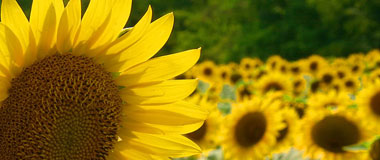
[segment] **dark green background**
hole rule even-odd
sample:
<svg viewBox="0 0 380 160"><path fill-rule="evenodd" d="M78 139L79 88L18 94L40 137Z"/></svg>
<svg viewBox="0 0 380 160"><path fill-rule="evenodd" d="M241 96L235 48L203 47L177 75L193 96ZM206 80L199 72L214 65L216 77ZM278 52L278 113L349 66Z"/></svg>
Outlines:
<svg viewBox="0 0 380 160"><path fill-rule="evenodd" d="M175 24L173 33L165 47L160 51L159 55L176 52L192 48L203 47L202 60L210 59L220 63L226 63L230 61L239 61L243 56L258 57L264 59L273 54L278 54L290 60L295 60L315 53L325 56L346 56L351 53L358 52L366 52L375 48L380 48L380 0L374 0L133 0L131 19L126 26L133 26L143 15L150 3L153 7L154 20L168 12L174 11L175 17ZM32 0L18 0L27 14L29 14ZM88 4L88 0L83 0L84 4Z"/></svg>

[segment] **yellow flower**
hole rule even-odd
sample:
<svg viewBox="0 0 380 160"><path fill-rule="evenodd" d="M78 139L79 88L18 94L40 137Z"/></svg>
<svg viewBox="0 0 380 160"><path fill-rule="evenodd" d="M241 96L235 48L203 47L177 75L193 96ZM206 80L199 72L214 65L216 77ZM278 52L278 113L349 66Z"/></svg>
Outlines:
<svg viewBox="0 0 380 160"><path fill-rule="evenodd" d="M290 80L289 77L277 72L272 72L268 74L263 76L256 84L255 82L255 86L260 94L263 95L264 95L270 92L280 92L284 94L286 94L290 93L292 89L292 85Z"/></svg>
<svg viewBox="0 0 380 160"><path fill-rule="evenodd" d="M371 146L368 153L368 160L380 160L380 139L378 139L374 141Z"/></svg>
<svg viewBox="0 0 380 160"><path fill-rule="evenodd" d="M233 108L232 113L227 116L224 125L222 147L223 147L224 153L226 159L237 160L252 160L263 159L268 154L275 143L279 131L285 127L282 121L281 113L276 111L280 108L280 101L263 100L256 98L257 99L236 104Z"/></svg>
<svg viewBox="0 0 380 160"><path fill-rule="evenodd" d="M288 151L293 145L297 134L300 130L299 129L299 118L295 110L291 108L286 107L281 110L283 121L286 125L286 127L280 130L279 133L276 138L276 144L272 150L272 153L279 153Z"/></svg>
<svg viewBox="0 0 380 160"><path fill-rule="evenodd" d="M351 152L344 150L344 147L357 144L367 140L372 136L372 131L362 122L362 118L358 116L352 110L344 109L340 109L343 107L339 107L338 110L331 111L327 109L319 109L310 111L303 120L301 125L302 132L298 135L297 146L299 149L303 149L305 157L308 157L312 159L335 160L359 160L366 154L362 153Z"/></svg>
<svg viewBox="0 0 380 160"><path fill-rule="evenodd" d="M0 159L152 159L187 156L199 153L200 149L195 143L181 135L191 132L199 128L207 116L207 112L195 105L183 101L197 86L197 80L169 80L191 68L197 61L200 55L200 48L149 60L166 42L171 32L174 20L172 12L151 23L152 13L150 6L140 21L124 35L120 34L129 16L131 8L131 0L92 0L82 19L81 16L81 0L70 0L65 8L61 0L34 0L29 21L15 0L3 0L1 9L0 40L1 49L0 70L0 99L1 103L0 112Z"/></svg>
<svg viewBox="0 0 380 160"><path fill-rule="evenodd" d="M308 61L304 63L305 66L304 67L308 69L308 71L311 75L315 75L316 74L323 68L327 65L328 65L325 59L322 57L318 55L314 55L310 56L307 60Z"/></svg>

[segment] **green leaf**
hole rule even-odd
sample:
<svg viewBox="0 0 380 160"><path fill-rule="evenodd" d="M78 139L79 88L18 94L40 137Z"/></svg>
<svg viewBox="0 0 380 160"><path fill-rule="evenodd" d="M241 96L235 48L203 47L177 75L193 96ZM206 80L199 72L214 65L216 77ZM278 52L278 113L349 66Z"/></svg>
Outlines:
<svg viewBox="0 0 380 160"><path fill-rule="evenodd" d="M236 90L235 87L234 87L230 85L224 85L221 94L220 92L220 97L221 99L225 99L236 100L236 93L235 95Z"/></svg>
<svg viewBox="0 0 380 160"><path fill-rule="evenodd" d="M231 111L231 104L227 102L221 102L217 104L218 109L222 112L223 115L228 115Z"/></svg>

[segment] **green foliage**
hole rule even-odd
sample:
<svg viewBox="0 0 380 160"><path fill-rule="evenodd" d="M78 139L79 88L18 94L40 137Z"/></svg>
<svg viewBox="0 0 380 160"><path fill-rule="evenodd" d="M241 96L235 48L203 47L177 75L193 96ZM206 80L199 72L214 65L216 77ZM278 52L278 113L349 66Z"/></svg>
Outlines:
<svg viewBox="0 0 380 160"><path fill-rule="evenodd" d="M134 0L132 12L130 20L126 26L132 27L144 14L149 4L153 6L154 20L167 13L174 11L176 19L173 33L167 44L158 55L172 53L192 48L202 47L202 59L210 59L220 63L226 63L230 61L238 61L243 57L249 56L265 59L272 54L278 54L290 60L294 60L315 53L325 56L345 56L350 53L359 52L365 52L375 48L380 48L380 1L374 0L253 0L170 0L166 1L156 0ZM18 0L28 17L32 0ZM88 5L89 0L83 0L83 13Z"/></svg>

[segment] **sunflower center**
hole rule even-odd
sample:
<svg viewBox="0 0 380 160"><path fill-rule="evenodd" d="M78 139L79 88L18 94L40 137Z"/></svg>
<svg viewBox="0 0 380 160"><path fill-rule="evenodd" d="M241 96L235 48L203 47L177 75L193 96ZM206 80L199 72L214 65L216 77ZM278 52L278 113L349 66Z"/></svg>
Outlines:
<svg viewBox="0 0 380 160"><path fill-rule="evenodd" d="M235 138L238 144L243 147L250 147L254 145L260 141L264 135L266 130L267 124L267 122L265 116L260 112L250 112L246 114L237 122L237 123L235 127Z"/></svg>
<svg viewBox="0 0 380 160"><path fill-rule="evenodd" d="M326 75L323 75L322 79L325 84L330 84L333 80L333 76L329 74L324 74Z"/></svg>
<svg viewBox="0 0 380 160"><path fill-rule="evenodd" d="M227 75L227 73L226 72L222 72L221 77L223 78L221 79L226 79Z"/></svg>
<svg viewBox="0 0 380 160"><path fill-rule="evenodd" d="M349 80L345 82L345 86L348 88L353 88L354 86L354 82L350 80Z"/></svg>
<svg viewBox="0 0 380 160"><path fill-rule="evenodd" d="M313 93L317 92L320 86L320 82L319 81L315 81L313 82L312 82L311 86L311 90Z"/></svg>
<svg viewBox="0 0 380 160"><path fill-rule="evenodd" d="M186 138L187 137L194 141L198 142L202 140L205 136L207 132L207 125L206 120L201 127L195 131L190 133L186 134Z"/></svg>
<svg viewBox="0 0 380 160"><path fill-rule="evenodd" d="M276 137L276 141L279 142L283 141L287 135L289 130L289 123L285 121L283 121L286 125L286 127L285 128L280 130L279 133L280 134Z"/></svg>
<svg viewBox="0 0 380 160"><path fill-rule="evenodd" d="M300 68L298 67L292 67L291 70L294 74L298 74L300 72Z"/></svg>
<svg viewBox="0 0 380 160"><path fill-rule="evenodd" d="M264 93L267 93L269 91L279 91L283 90L283 86L280 84L276 82L272 82L268 84L264 87Z"/></svg>
<svg viewBox="0 0 380 160"><path fill-rule="evenodd" d="M310 67L311 72L312 71L316 71L318 67L318 63L316 62L312 62L309 67Z"/></svg>
<svg viewBox="0 0 380 160"><path fill-rule="evenodd" d="M0 108L0 153L0 159L105 159L108 153L113 148L113 144L118 140L116 135L119 125L119 120L121 109L122 101L119 95L118 87L114 83L110 74L104 70L102 66L94 63L92 59L81 56L65 55L60 55L56 54L48 57L38 62L27 68L16 78L12 79L9 91L9 96L2 104Z"/></svg>
<svg viewBox="0 0 380 160"><path fill-rule="evenodd" d="M230 78L232 83L235 84L242 79L242 76L239 74L233 74Z"/></svg>
<svg viewBox="0 0 380 160"><path fill-rule="evenodd" d="M373 160L380 160L380 139L379 139L374 142L373 143L371 146L371 148L369 152L370 156L372 159Z"/></svg>
<svg viewBox="0 0 380 160"><path fill-rule="evenodd" d="M247 88L249 87L244 87L239 93L240 97L243 99L247 97L248 98L252 95L251 91Z"/></svg>
<svg viewBox="0 0 380 160"><path fill-rule="evenodd" d="M377 115L380 116L380 92L377 92L370 100L370 107L373 112Z"/></svg>
<svg viewBox="0 0 380 160"><path fill-rule="evenodd" d="M211 68L205 68L204 71L204 75L209 76L210 76L214 73L213 72Z"/></svg>
<svg viewBox="0 0 380 160"><path fill-rule="evenodd" d="M343 79L345 77L345 73L341 71L337 71L339 72L337 74L340 79Z"/></svg>
<svg viewBox="0 0 380 160"><path fill-rule="evenodd" d="M346 146L355 144L359 142L360 135L358 127L352 122L341 116L328 116L316 123L312 129L312 138L315 143L322 148L328 151L335 153L344 153L343 147Z"/></svg>

